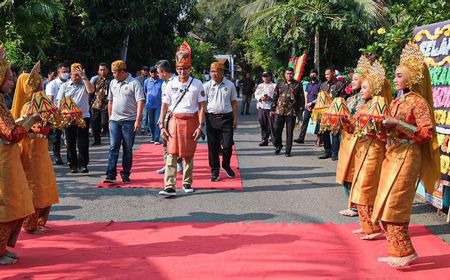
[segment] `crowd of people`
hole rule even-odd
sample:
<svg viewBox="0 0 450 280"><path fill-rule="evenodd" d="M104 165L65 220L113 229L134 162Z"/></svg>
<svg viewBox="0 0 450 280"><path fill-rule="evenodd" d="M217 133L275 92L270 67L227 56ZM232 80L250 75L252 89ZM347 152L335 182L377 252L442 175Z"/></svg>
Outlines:
<svg viewBox="0 0 450 280"><path fill-rule="evenodd" d="M19 74L16 84L3 49L0 49L0 80L2 101L0 107L0 199L5 203L0 203L0 264L16 263L17 255L5 249L7 245L13 248L22 227L30 234L42 234L53 204L58 203L57 184L47 147L50 141L53 148L54 164L62 165L61 148L62 134L67 147L67 160L71 173L88 173L90 127L93 138L92 146L101 145L102 136L109 135L110 144L104 184L117 183L117 164L121 146L123 151L121 178L122 184L130 184L133 160L133 146L137 133L151 135L151 143L164 146L164 166L156 172L164 175L164 187L158 194L165 197L176 196L176 174L183 172L182 183L184 192L192 194L194 157L199 139L207 137L211 181L219 181L221 168L230 179L237 176L230 165L235 130L238 126L238 94L242 95L241 115L250 114L250 100L255 97L261 131L261 146L268 146L271 141L277 156L283 149L286 157L291 156L293 142L304 144L309 122L320 92L326 92L333 100L344 99L352 116L342 119L342 125L338 131L323 129L319 121L316 126L317 146L323 143L325 153L318 158L338 160L336 180L343 185L349 200L349 209L342 211L342 215L359 216L361 228L354 231L365 240L377 238L385 231L389 246L389 257L378 259L393 266L405 266L418 257L407 233L417 178L421 179L427 189L432 190L439 177L439 168L429 73L420 51L415 45L408 44L403 53L395 74L394 86L402 95L391 102L392 94L382 66L362 56L352 77L351 94L345 92L345 84L337 78L333 68L327 68L324 73L326 81L320 82L318 70L311 69L305 91L302 83L294 80L294 69L288 67L284 71L284 80L274 83L270 72L262 72L262 82L256 85L248 72L242 81L235 83L226 78L224 64L212 61L210 68L210 80L205 83L191 76L192 66L191 49L185 41L176 53L176 75L172 75L171 66L168 60L160 60L152 67L143 66L136 78L129 74L125 60L112 61L110 78L108 64L99 63L97 75L89 79L80 63L69 65L62 63L44 81L39 74L39 63L28 73ZM42 112L30 113L31 102L34 96L42 93L43 89L56 109L61 101L70 98L79 110L82 121L69 123L63 129L44 122ZM382 127L363 131L358 122L378 100L382 97L386 105L390 106L391 115L383 115ZM299 136L294 140L294 128L299 115L304 115ZM9 112L7 96L13 96ZM6 176L13 169L19 176ZM287 130L284 146L282 139L283 130Z"/></svg>

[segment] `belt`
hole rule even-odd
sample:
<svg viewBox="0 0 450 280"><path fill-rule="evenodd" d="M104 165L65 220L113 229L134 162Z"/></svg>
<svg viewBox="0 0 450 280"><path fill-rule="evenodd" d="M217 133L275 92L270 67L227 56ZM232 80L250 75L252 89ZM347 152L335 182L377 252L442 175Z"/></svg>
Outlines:
<svg viewBox="0 0 450 280"><path fill-rule="evenodd" d="M221 114L208 113L208 115L210 115L216 118L223 118L232 116L234 114L231 112L227 113Z"/></svg>
<svg viewBox="0 0 450 280"><path fill-rule="evenodd" d="M43 139L47 139L47 136L43 134L37 133L28 133L27 136L28 138L37 139L35 138Z"/></svg>
<svg viewBox="0 0 450 280"><path fill-rule="evenodd" d="M8 145L13 143L11 142L10 142L2 138L0 138L0 144Z"/></svg>

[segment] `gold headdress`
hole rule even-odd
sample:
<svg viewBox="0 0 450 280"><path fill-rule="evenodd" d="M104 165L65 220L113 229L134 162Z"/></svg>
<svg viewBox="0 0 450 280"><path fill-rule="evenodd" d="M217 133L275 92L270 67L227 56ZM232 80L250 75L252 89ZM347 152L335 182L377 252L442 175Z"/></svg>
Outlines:
<svg viewBox="0 0 450 280"><path fill-rule="evenodd" d="M424 77L423 73L424 69L424 56L422 52L419 48L418 45L412 42L409 42L402 51L400 59L400 66L405 66L409 70L411 75L410 80L410 87L415 85L419 85Z"/></svg>
<svg viewBox="0 0 450 280"><path fill-rule="evenodd" d="M112 62L111 66L111 70L114 71L126 70L127 68L126 63L122 60L117 60L113 62Z"/></svg>
<svg viewBox="0 0 450 280"><path fill-rule="evenodd" d="M2 85L6 74L8 70L9 68L10 70L10 65L6 57L6 52L3 46L3 44L0 44L0 86Z"/></svg>
<svg viewBox="0 0 450 280"><path fill-rule="evenodd" d="M382 95L381 94L385 80L385 70L381 64L377 61L376 60L368 70L366 77L367 78L372 81L372 96Z"/></svg>
<svg viewBox="0 0 450 280"><path fill-rule="evenodd" d="M11 112L12 112L14 118L17 119L20 117L20 113L24 104L32 100L33 93L38 92L41 88L43 78L39 75L40 69L40 62L37 62L34 66L30 73L24 73L20 74L17 81L16 86Z"/></svg>
<svg viewBox="0 0 450 280"><path fill-rule="evenodd" d="M358 74L361 75L366 76L371 66L370 61L365 55L361 55L361 56L358 61L357 66L354 71Z"/></svg>

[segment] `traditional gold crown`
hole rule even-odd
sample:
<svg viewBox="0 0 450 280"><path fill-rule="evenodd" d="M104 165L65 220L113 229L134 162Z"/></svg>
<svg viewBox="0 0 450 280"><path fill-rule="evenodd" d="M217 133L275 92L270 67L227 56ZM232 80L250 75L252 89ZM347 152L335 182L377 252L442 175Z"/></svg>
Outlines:
<svg viewBox="0 0 450 280"><path fill-rule="evenodd" d="M32 92L32 93L38 91L43 80L39 73L41 68L40 65L40 61L38 61L34 66L31 71L29 77L27 81L27 84L30 88Z"/></svg>
<svg viewBox="0 0 450 280"><path fill-rule="evenodd" d="M355 69L355 73L357 73L363 75L367 75L367 73L369 70L371 66L370 61L365 55L361 55L361 56L358 61L357 66Z"/></svg>
<svg viewBox="0 0 450 280"><path fill-rule="evenodd" d="M4 48L3 44L0 44L0 85L2 85L7 71L10 67L10 65L6 57L6 52Z"/></svg>
<svg viewBox="0 0 450 280"><path fill-rule="evenodd" d="M411 75L410 86L416 85L420 83L423 78L424 62L424 56L422 52L419 48L418 45L413 42L409 42L402 51L400 59L400 65L407 67L411 71Z"/></svg>
<svg viewBox="0 0 450 280"><path fill-rule="evenodd" d="M368 70L367 74L367 78L371 79L373 82L372 96L380 95L384 84L385 78L385 70L381 64L377 61L376 60Z"/></svg>

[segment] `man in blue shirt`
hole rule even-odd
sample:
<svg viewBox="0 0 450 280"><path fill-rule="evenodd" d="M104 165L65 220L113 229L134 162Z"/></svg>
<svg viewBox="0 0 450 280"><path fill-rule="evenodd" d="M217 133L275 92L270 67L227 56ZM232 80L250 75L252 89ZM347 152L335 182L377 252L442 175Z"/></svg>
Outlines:
<svg viewBox="0 0 450 280"><path fill-rule="evenodd" d="M311 118L312 111L320 89L321 83L318 77L318 72L315 68L310 71L310 82L307 84L305 92L305 113L300 131L299 137L293 142L299 143L303 145L306 134L310 118Z"/></svg>
<svg viewBox="0 0 450 280"><path fill-rule="evenodd" d="M150 78L146 79L144 83L144 91L146 95L146 100L147 118L147 122L151 132L152 136L151 142L157 145L160 144L160 130L157 124L159 119L162 101L161 100L163 79L162 81L158 76L156 67L152 67L150 70Z"/></svg>

